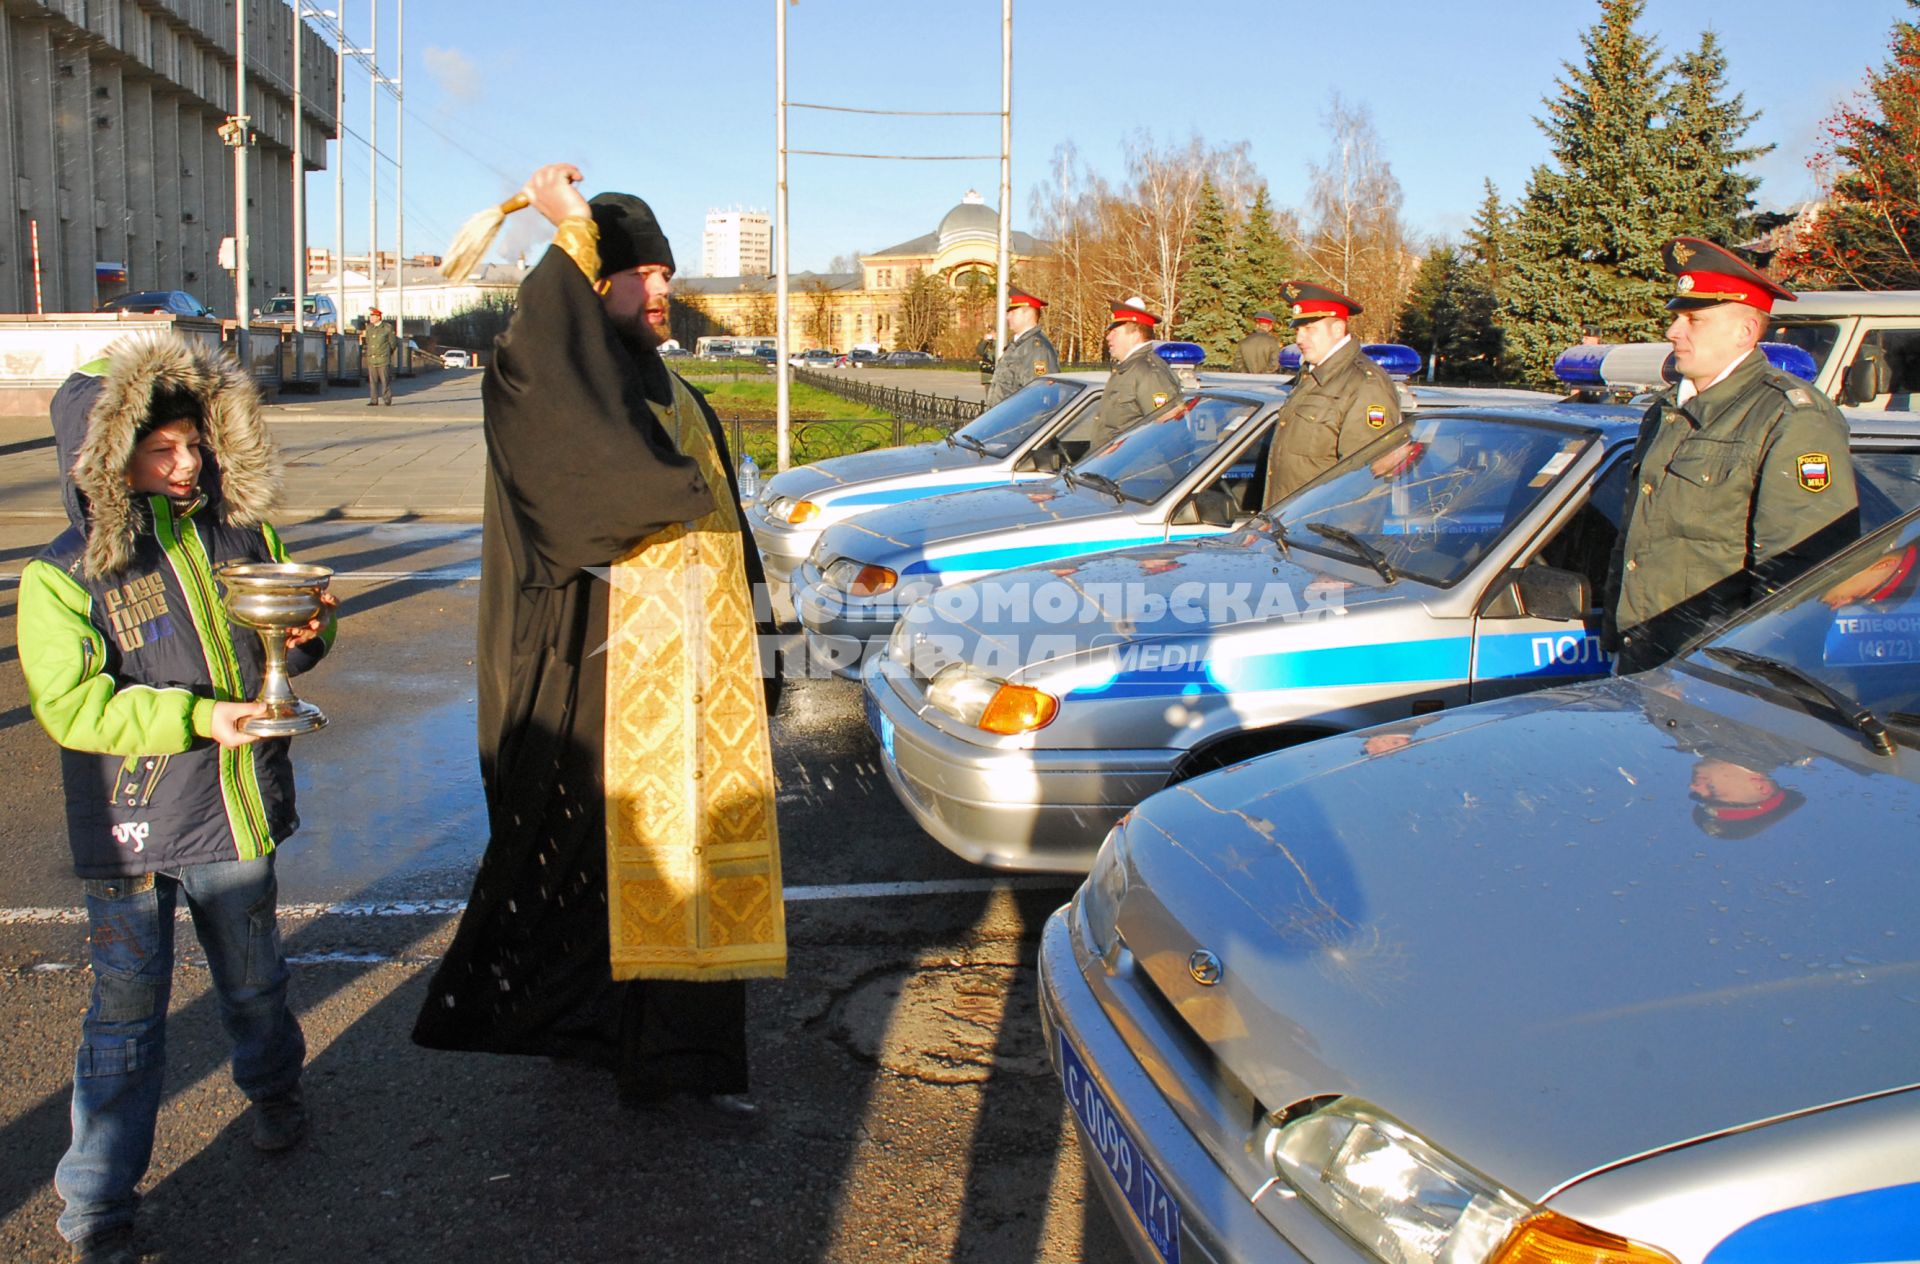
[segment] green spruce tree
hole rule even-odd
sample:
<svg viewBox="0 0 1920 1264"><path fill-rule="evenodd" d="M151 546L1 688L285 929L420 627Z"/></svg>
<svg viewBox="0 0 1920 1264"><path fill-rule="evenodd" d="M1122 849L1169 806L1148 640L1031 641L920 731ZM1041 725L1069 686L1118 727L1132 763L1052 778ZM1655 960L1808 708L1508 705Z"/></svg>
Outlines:
<svg viewBox="0 0 1920 1264"><path fill-rule="evenodd" d="M1675 184L1686 193L1678 211L1686 232L1730 247L1750 239L1753 229L1753 194L1761 181L1740 169L1772 150L1772 146L1741 146L1740 141L1759 114L1746 112L1743 95L1727 96L1726 57L1712 31L1706 31L1695 51L1675 60L1671 69L1672 82L1665 108L1666 153L1674 169Z"/></svg>
<svg viewBox="0 0 1920 1264"><path fill-rule="evenodd" d="M1554 356L1578 339L1584 324L1599 324L1613 341L1658 339L1666 326L1661 306L1671 287L1659 254L1666 239L1691 227L1681 217L1693 200L1668 157L1659 121L1667 94L1657 45L1635 28L1646 0L1600 0L1601 21L1582 35L1583 63L1569 64L1539 124L1550 142L1552 160L1534 169L1513 224L1511 265L1500 286L1499 312L1512 369L1525 380L1549 381Z"/></svg>
<svg viewBox="0 0 1920 1264"><path fill-rule="evenodd" d="M1179 309L1182 314L1173 336L1203 345L1210 360L1225 361L1245 329L1239 314L1243 299L1233 259L1232 232L1224 203L1210 180L1203 183L1200 206L1194 221L1189 248L1190 264L1181 281Z"/></svg>
<svg viewBox="0 0 1920 1264"><path fill-rule="evenodd" d="M1236 265L1242 294L1242 306L1238 314L1250 323L1253 311L1268 310L1280 315L1282 285L1294 275L1295 261L1291 250L1278 230L1265 183L1258 187L1246 213L1239 237Z"/></svg>

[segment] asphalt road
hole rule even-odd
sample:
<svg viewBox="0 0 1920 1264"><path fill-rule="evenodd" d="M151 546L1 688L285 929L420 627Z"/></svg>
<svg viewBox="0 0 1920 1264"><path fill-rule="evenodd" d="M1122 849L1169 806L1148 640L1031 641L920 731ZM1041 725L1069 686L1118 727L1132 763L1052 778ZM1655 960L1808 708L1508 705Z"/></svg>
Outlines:
<svg viewBox="0 0 1920 1264"><path fill-rule="evenodd" d="M299 685L334 721L324 732L296 739L303 827L282 855L283 937L296 963L295 1002L309 1038L314 1137L291 1155L264 1159L251 1150L197 946L182 928L170 1033L168 1093L141 1220L155 1259L309 1262L435 1258L486 1261L1103 1261L1121 1258L1118 1236L1091 1190L1039 1037L1032 962L1042 921L1069 893L1065 880L999 881L947 854L914 825L884 783L850 683L798 682L774 725L792 954L789 978L749 989L755 1089L768 1123L750 1139L717 1139L617 1107L606 1076L545 1061L426 1052L405 1038L486 840L474 759L472 670L478 531L469 521L334 521L289 525L294 552L337 568L343 620L338 653ZM0 1131L0 1260L62 1260L50 1174L66 1143L70 1062L89 986L77 887L67 863L56 751L31 718L18 671L0 671L0 758L10 770L0 833ZM0 488L0 574L15 574L52 533L48 518L12 514ZM14 586L0 587L0 658L13 660Z"/></svg>

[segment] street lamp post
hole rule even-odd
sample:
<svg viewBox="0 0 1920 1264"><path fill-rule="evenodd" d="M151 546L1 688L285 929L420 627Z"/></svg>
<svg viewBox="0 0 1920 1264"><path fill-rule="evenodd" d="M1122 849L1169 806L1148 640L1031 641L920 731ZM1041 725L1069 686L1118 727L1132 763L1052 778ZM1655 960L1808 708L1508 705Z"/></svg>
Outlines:
<svg viewBox="0 0 1920 1264"><path fill-rule="evenodd" d="M235 5L236 29L234 112L225 130L227 143L233 148L234 176L234 209L235 315L242 328L247 326L250 283L249 252L247 133L250 120L246 108L246 0L237 0Z"/></svg>

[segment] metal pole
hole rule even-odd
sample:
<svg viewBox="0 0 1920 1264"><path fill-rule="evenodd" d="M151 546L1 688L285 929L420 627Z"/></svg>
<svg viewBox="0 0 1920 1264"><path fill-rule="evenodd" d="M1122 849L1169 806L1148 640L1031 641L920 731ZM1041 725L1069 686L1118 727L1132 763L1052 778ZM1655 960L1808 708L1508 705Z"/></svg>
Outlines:
<svg viewBox="0 0 1920 1264"><path fill-rule="evenodd" d="M370 308L379 305L378 245L378 96L380 84L378 57L378 14L379 0L371 0L370 10L372 27L369 51L371 56L369 91L370 110L369 131L369 165L370 169L369 204L370 232L369 244Z"/></svg>
<svg viewBox="0 0 1920 1264"><path fill-rule="evenodd" d="M347 326L345 315L346 296L344 254L344 176L346 131L344 127L344 72L346 56L345 0L340 0L338 12L335 109L336 139L334 161L336 173L335 194L336 246L334 261L336 272L336 336L343 337ZM336 370L344 377L344 347L336 347Z"/></svg>
<svg viewBox="0 0 1920 1264"><path fill-rule="evenodd" d="M397 27L396 48L397 73L393 82L396 104L396 194L395 205L397 225L396 252L397 259L396 338L403 364L410 372L414 367L407 348L405 326L405 280L404 189L405 134L404 121L404 24L405 0L397 0L396 23Z"/></svg>
<svg viewBox="0 0 1920 1264"><path fill-rule="evenodd" d="M37 218L30 220L30 228L35 310L36 315L44 314L42 290L42 267Z"/></svg>
<svg viewBox="0 0 1920 1264"><path fill-rule="evenodd" d="M246 11L248 0L235 0L236 34L234 123L236 130L233 140L235 219L235 314L241 328L246 328L250 317L249 300L250 293L247 146L246 76L244 62L246 51Z"/></svg>
<svg viewBox="0 0 1920 1264"><path fill-rule="evenodd" d="M995 327L996 355L1004 354L1007 341L1007 314L1011 264L1010 225L1011 178L1010 173L1012 35L1012 0L1003 0L1002 44L1003 60L1000 179L997 272L997 313Z"/></svg>
<svg viewBox="0 0 1920 1264"><path fill-rule="evenodd" d="M787 160L786 11L788 0L774 0L776 8L776 203L777 334L776 339L777 471L785 471L791 466L790 427L791 423L789 345L789 211Z"/></svg>
<svg viewBox="0 0 1920 1264"><path fill-rule="evenodd" d="M303 125L303 44L305 12L304 0L295 0L293 34L293 117L292 162L293 172L294 314L293 318L295 371L297 377L301 364L302 336L305 326L306 262L306 242Z"/></svg>

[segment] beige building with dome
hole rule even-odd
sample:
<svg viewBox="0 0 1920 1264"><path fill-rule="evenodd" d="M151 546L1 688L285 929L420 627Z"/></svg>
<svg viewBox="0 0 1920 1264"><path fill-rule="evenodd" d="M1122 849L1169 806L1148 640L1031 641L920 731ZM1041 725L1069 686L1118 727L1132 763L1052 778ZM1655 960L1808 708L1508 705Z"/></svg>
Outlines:
<svg viewBox="0 0 1920 1264"><path fill-rule="evenodd" d="M794 273L790 278L790 309L795 349L823 345L840 352L862 343L895 350L900 302L909 283L920 274L935 275L957 293L974 286L995 287L999 224L998 211L972 190L942 218L936 229L889 248L860 256L858 273ZM680 277L673 282L676 296L695 299L716 327L706 332L738 335L773 334L776 316L775 281L770 275L739 277ZM1010 251L1016 276L1023 262L1046 253L1040 241L1023 232L1010 232ZM994 303L989 297L985 308L990 325Z"/></svg>

